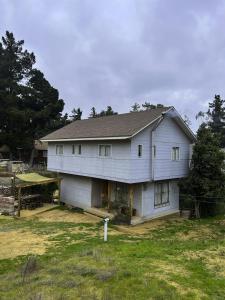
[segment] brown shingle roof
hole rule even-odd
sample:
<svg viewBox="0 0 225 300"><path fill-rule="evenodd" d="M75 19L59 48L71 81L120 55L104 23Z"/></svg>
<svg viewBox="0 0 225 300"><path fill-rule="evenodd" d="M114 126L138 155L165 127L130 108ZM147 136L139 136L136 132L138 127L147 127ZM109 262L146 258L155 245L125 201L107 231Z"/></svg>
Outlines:
<svg viewBox="0 0 225 300"><path fill-rule="evenodd" d="M163 108L158 108L140 112L127 113L123 114L109 116L97 118L85 119L86 120L75 121L68 125L46 136L41 139L42 141L46 140L77 139L100 138L123 137L129 137L133 135L155 120L163 114L161 113L168 111L168 106Z"/></svg>

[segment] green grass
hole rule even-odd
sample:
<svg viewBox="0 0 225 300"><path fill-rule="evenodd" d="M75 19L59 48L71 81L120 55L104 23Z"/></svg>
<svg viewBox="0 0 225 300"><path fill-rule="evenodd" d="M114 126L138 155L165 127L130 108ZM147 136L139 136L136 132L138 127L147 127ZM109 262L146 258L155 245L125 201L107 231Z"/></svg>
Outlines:
<svg viewBox="0 0 225 300"><path fill-rule="evenodd" d="M58 222L43 222L36 220L17 220L0 218L0 232L9 232L13 230L31 231L36 234L47 237L50 243L46 252L42 255L36 256L36 265L24 275L24 266L29 256L18 256L12 259L0 259L0 299L32 299L36 300L51 299L100 299L104 300L119 299L225 299L225 219L221 217L194 221L187 220L182 222L168 221L161 226L142 235L109 234L109 241L104 243L99 233L99 228L102 232L102 226L89 224L78 224Z"/></svg>

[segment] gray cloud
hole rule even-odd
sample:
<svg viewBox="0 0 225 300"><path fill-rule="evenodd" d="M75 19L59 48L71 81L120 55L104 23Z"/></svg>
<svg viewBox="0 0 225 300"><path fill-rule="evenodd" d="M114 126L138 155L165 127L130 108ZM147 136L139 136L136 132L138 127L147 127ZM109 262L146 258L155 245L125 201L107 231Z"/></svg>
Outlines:
<svg viewBox="0 0 225 300"><path fill-rule="evenodd" d="M144 102L145 100L175 106L181 114L188 114L193 121L193 129L197 127L194 117L199 110L205 109L208 101L212 99L215 93L219 93L225 97L225 34L224 1L198 0L181 1L177 0L164 1L160 0L113 0L109 1L101 0L67 0L63 1L49 0L0 0L1 14L0 24L1 36L7 30L13 31L17 39L24 39L26 47L36 54L37 66L45 73L46 77L59 91L66 104L65 111L71 111L73 107L80 106L87 117L92 106L96 106L98 111L109 104L120 112L127 112L134 101Z"/></svg>

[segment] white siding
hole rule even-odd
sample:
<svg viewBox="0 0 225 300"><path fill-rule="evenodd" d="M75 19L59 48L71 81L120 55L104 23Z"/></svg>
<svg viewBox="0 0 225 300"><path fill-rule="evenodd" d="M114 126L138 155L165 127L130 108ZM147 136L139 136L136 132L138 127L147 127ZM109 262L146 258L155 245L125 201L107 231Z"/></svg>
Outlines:
<svg viewBox="0 0 225 300"><path fill-rule="evenodd" d="M133 137L131 141L131 152L132 166L131 171L133 175L137 180L136 182L140 182L149 181L151 180L151 133L152 127L149 127ZM142 157L138 157L138 145L142 145Z"/></svg>
<svg viewBox="0 0 225 300"><path fill-rule="evenodd" d="M56 143L49 143L48 152L48 169L54 171L61 172L69 174L73 174L92 177L125 182L132 180L131 175L130 145L130 141L107 142L97 142L90 142L82 143L82 155L72 155L72 143L64 143L64 151L63 155L56 155L55 150ZM111 157L99 157L99 144L112 144L112 153Z"/></svg>
<svg viewBox="0 0 225 300"><path fill-rule="evenodd" d="M190 142L186 136L176 123L170 118L165 118L156 129L152 134L152 145L156 145L156 156L153 160L153 166L152 170L153 176L153 180L159 180L185 177L188 173L189 167L189 149ZM172 161L171 157L172 147L180 147L180 157L179 161Z"/></svg>
<svg viewBox="0 0 225 300"><path fill-rule="evenodd" d="M169 117L165 117L155 130L153 125L147 128L136 135L131 140L117 141L79 142L76 144L82 144L82 155L72 155L72 142L63 142L64 148L63 155L56 155L56 143L50 142L48 146L48 169L54 171L67 174L71 174L120 182L129 183L134 183L147 182L156 180L173 179L184 177L188 174L190 153L190 141L176 123ZM99 157L99 144L111 144L111 157ZM173 147L180 147L180 157L179 161L171 161L171 152ZM142 156L138 158L138 145L142 145ZM156 145L156 157L152 159L152 147Z"/></svg>
<svg viewBox="0 0 225 300"><path fill-rule="evenodd" d="M77 176L64 174L60 174L60 175L63 179L61 185L61 201L73 206L76 207L86 208L91 207L92 182L93 181L89 178Z"/></svg>
<svg viewBox="0 0 225 300"><path fill-rule="evenodd" d="M154 217L159 216L162 214L173 212L177 211L179 208L179 188L177 184L177 181L170 181L169 184L169 205L163 207L155 208L154 205L154 199L155 183L145 183L143 184L142 197L142 217L147 218L145 219Z"/></svg>

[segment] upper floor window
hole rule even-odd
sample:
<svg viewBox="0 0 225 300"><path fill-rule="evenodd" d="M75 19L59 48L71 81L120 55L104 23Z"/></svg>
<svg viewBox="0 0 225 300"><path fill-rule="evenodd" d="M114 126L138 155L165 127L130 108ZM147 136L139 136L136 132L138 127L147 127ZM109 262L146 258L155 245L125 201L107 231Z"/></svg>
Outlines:
<svg viewBox="0 0 225 300"><path fill-rule="evenodd" d="M138 157L142 157L142 145L138 145Z"/></svg>
<svg viewBox="0 0 225 300"><path fill-rule="evenodd" d="M155 189L154 206L156 207L160 207L165 206L169 204L169 182L167 181L168 182L163 182L155 183Z"/></svg>
<svg viewBox="0 0 225 300"><path fill-rule="evenodd" d="M107 157L111 156L111 145L99 145L99 156Z"/></svg>
<svg viewBox="0 0 225 300"><path fill-rule="evenodd" d="M180 158L180 148L178 147L173 147L172 150L172 157L171 157L173 161L178 161Z"/></svg>
<svg viewBox="0 0 225 300"><path fill-rule="evenodd" d="M156 145L153 145L153 149L152 150L153 154L153 158L156 158Z"/></svg>
<svg viewBox="0 0 225 300"><path fill-rule="evenodd" d="M62 155L63 153L63 145L59 144L57 145L56 146L56 155Z"/></svg>
<svg viewBox="0 0 225 300"><path fill-rule="evenodd" d="M72 154L75 155L81 155L82 153L82 145L80 144L73 144L72 147Z"/></svg>

